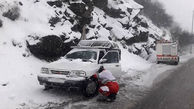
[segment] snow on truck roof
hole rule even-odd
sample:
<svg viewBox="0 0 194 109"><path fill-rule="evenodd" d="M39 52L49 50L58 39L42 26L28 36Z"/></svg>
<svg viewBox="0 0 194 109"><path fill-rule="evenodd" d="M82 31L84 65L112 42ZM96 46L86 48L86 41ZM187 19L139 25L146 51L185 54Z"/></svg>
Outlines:
<svg viewBox="0 0 194 109"><path fill-rule="evenodd" d="M116 43L109 41L98 41L94 40L96 41L92 40L81 40L78 44L77 46L72 46L72 48L89 48L104 49L119 49L118 45Z"/></svg>

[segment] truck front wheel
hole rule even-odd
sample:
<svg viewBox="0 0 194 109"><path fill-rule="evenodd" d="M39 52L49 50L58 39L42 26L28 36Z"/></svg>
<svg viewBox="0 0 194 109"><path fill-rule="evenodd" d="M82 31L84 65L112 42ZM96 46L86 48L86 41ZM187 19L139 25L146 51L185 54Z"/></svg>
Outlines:
<svg viewBox="0 0 194 109"><path fill-rule="evenodd" d="M48 90L53 88L53 87L48 85L44 85L44 90Z"/></svg>

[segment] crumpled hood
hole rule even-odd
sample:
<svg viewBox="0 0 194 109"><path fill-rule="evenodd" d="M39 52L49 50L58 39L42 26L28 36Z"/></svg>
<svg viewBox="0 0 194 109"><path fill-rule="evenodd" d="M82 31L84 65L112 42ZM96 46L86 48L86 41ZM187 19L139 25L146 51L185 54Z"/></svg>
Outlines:
<svg viewBox="0 0 194 109"><path fill-rule="evenodd" d="M61 59L61 60L54 62L51 63L43 67L45 67L51 69L65 70L69 71L74 70L81 70L85 71L87 75L91 75L95 73L99 67L98 64L90 62L84 62L80 60L74 60L72 61L64 59Z"/></svg>

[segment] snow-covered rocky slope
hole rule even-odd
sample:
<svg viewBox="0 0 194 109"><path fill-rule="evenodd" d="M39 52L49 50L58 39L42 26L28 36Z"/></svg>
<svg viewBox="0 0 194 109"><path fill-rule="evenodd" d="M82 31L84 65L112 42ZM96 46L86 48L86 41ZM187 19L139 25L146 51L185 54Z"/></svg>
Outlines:
<svg viewBox="0 0 194 109"><path fill-rule="evenodd" d="M0 24L1 42L12 41L14 45L26 48L26 45L33 55L39 58L49 60L53 58L57 58L66 54L70 49L70 45L76 45L79 40L80 40L84 25L85 27L86 35L86 39L112 40L117 41L121 44L130 52L141 56L147 59L152 52L153 47L154 48L156 40L162 37L169 40L168 33L158 28L152 24L152 22L143 16L138 14L144 7L131 0L104 0L103 2L99 0L44 0L34 0L22 1L16 0L12 1L4 0L0 0ZM51 48L51 44L53 45Z"/></svg>
<svg viewBox="0 0 194 109"><path fill-rule="evenodd" d="M169 40L168 32L164 31L153 25L151 21L138 13L144 8L132 0L53 0L0 0L0 71L0 96L2 100L0 103L0 109L14 109L19 106L32 105L32 107L52 101L60 101L65 96L58 95L54 95L51 93L42 92L42 88L38 83L36 76L39 72L40 67L49 62L43 60L52 61L66 54L70 50L70 46L77 44L81 37L83 27L86 26L86 38L92 40L112 40L119 44L122 51L122 58L121 62L123 71L128 71L132 69L142 71L149 68L152 64L150 60L154 59L154 48L156 40L162 38Z"/></svg>

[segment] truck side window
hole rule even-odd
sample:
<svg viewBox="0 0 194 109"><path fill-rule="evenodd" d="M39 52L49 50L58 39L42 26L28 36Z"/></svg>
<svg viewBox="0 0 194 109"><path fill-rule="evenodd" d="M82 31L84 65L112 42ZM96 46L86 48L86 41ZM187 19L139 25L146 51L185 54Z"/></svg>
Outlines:
<svg viewBox="0 0 194 109"><path fill-rule="evenodd" d="M119 63L119 56L118 52L112 51L113 52L108 52L104 57L103 59L107 59L107 61L103 63Z"/></svg>

